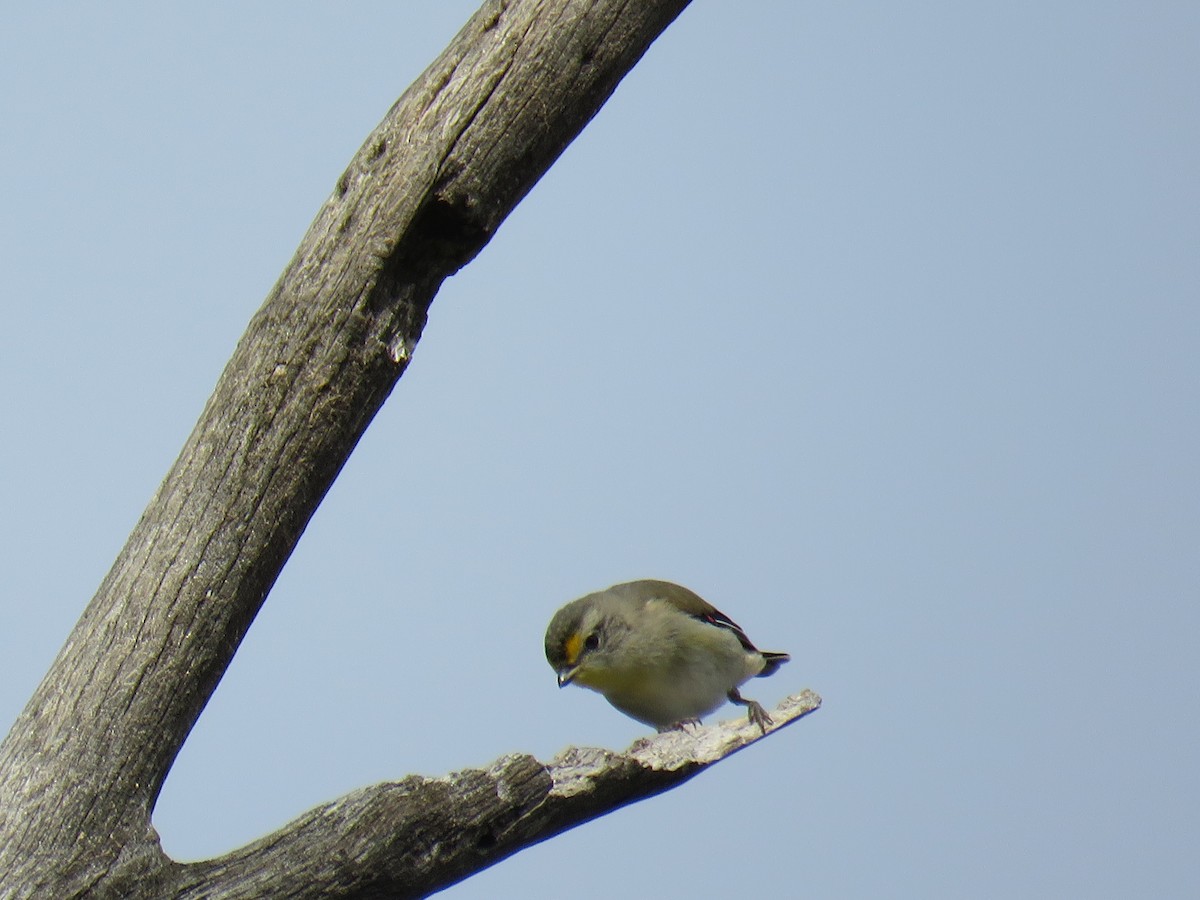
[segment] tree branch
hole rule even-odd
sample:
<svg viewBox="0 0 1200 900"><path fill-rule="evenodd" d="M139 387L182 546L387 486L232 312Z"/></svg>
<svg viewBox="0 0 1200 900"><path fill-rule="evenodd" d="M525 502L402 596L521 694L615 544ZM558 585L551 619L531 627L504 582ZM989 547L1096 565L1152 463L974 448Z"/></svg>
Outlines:
<svg viewBox="0 0 1200 900"><path fill-rule="evenodd" d="M675 731L640 739L622 754L596 748L569 748L547 764L521 753L502 757L486 770L468 770L437 779L410 776L399 782L374 785L312 810L275 833L224 857L180 868L170 888L171 897L246 900L269 896L297 898L421 897L442 889L529 846L616 809L674 787L765 736L743 716L734 720L685 732ZM822 700L806 690L784 701L774 713L768 735L818 709Z"/></svg>
<svg viewBox="0 0 1200 900"><path fill-rule="evenodd" d="M150 823L151 809L173 761L307 523L364 430L405 369L424 326L428 306L443 280L475 256L514 207L581 129L688 0L489 0L398 102L357 153L236 349L186 444L36 692L0 748L0 895L65 896L120 884L148 885L166 861Z"/></svg>

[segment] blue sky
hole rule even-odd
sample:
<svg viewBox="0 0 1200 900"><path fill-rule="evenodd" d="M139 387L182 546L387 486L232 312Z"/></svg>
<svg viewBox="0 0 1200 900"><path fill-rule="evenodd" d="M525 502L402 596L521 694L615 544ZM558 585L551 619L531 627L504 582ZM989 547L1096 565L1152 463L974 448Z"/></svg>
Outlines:
<svg viewBox="0 0 1200 900"><path fill-rule="evenodd" d="M769 704L805 686L826 698L822 711L681 787L538 846L447 892L455 898L769 895L827 897L1189 897L1200 893L1200 653L1200 329L1199 6L1181 3L697 4L662 38L478 258L441 289L413 363L323 504L176 764L154 817L167 849L181 859L221 853L357 786L414 773L434 776L523 750L548 758L570 743L623 748L645 731L589 692L557 689L540 647L546 621L562 602L621 580L660 576L692 587L793 663L745 692ZM434 4L223 4L11 9L0 39L0 250L8 296L0 349L2 564L0 722L15 719L176 454L234 345L359 143L477 5L448 0Z"/></svg>

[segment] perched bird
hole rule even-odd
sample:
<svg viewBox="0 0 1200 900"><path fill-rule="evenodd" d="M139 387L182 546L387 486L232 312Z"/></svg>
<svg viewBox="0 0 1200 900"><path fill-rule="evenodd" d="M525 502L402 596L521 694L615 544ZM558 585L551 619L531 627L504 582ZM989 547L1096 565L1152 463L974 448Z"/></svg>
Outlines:
<svg viewBox="0 0 1200 900"><path fill-rule="evenodd" d="M748 707L748 718L765 732L772 719L758 702L743 698L737 689L750 678L769 676L791 658L785 653L759 651L737 624L689 589L666 581L640 580L616 585L570 602L553 616L545 637L545 655L558 676L559 687L574 683L601 693L618 710L661 731L696 723L727 700Z"/></svg>

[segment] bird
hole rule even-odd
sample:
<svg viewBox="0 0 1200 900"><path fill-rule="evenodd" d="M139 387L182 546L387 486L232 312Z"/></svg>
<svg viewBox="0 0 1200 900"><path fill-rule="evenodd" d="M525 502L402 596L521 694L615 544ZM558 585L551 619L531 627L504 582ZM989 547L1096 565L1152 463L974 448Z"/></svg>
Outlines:
<svg viewBox="0 0 1200 900"><path fill-rule="evenodd" d="M559 688L574 684L601 693L617 710L662 732L694 725L727 701L747 707L748 719L765 733L772 720L760 703L743 697L738 688L752 677L767 677L791 659L788 653L759 651L735 622L691 590L671 582L647 579L622 583L577 599L560 608L550 620L545 637L545 656L557 675Z"/></svg>

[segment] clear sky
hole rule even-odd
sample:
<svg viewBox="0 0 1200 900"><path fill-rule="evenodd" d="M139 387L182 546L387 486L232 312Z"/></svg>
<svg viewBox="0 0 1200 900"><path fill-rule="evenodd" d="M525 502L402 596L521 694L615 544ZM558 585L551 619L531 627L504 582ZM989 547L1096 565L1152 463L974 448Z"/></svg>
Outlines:
<svg viewBox="0 0 1200 900"><path fill-rule="evenodd" d="M168 852L187 860L228 850L351 788L415 772L434 776L523 750L548 758L571 743L622 749L646 731L589 692L558 689L541 651L552 611L572 597L633 577L664 577L692 587L793 663L745 692L769 704L805 686L824 695L823 710L681 787L530 849L449 891L450 898L774 897L1197 897L1200 889L1200 12L1198 3L697 3L660 40L474 263L444 285L412 365L323 504L175 766L154 818ZM233 346L359 143L475 8L474 0L432 3L15 5L0 32L0 255L6 296L1 345L0 720L7 729L40 678L182 444Z"/></svg>

